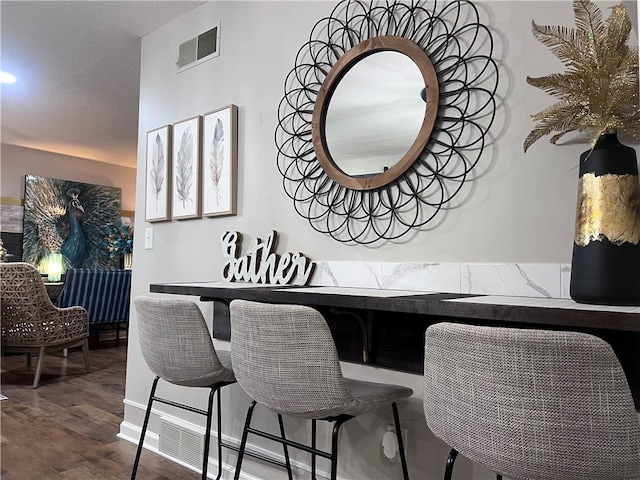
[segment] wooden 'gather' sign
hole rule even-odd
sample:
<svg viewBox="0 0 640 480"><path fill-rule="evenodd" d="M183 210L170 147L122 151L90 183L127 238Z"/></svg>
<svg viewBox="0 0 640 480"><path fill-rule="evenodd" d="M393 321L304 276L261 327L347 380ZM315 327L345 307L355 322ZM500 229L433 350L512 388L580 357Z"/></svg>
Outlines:
<svg viewBox="0 0 640 480"><path fill-rule="evenodd" d="M254 246L247 250L246 255L240 256L239 245L241 241L241 234L237 232L227 232L222 237L222 245L223 255L226 259L222 269L222 278L226 281L243 281L252 283L306 285L314 268L314 263L301 253L285 253L278 256L274 251L277 240L277 232L273 230L264 242L258 237Z"/></svg>

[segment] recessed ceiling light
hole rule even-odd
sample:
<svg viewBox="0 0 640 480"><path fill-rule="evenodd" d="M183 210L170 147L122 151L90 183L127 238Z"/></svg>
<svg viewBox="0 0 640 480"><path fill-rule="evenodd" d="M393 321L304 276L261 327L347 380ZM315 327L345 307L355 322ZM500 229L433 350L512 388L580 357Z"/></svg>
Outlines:
<svg viewBox="0 0 640 480"><path fill-rule="evenodd" d="M7 72L0 71L0 83L5 83L10 84L16 82L16 76Z"/></svg>

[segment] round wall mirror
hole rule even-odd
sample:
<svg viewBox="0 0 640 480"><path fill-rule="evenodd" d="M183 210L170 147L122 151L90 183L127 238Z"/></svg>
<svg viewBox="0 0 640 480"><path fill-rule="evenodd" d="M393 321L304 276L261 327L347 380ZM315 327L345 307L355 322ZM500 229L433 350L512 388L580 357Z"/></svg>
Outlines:
<svg viewBox="0 0 640 480"><path fill-rule="evenodd" d="M337 3L329 15L316 23L295 57L295 64L284 79L284 94L278 106L278 124L274 137L278 149L277 166L283 178L283 188L297 212L315 230L341 242L371 245L381 241L395 241L413 231L425 229L454 198L459 198L465 184L474 179L474 169L481 159L486 145L492 142L489 131L495 119L499 73L497 63L492 59L494 44L490 29L484 25L475 4L468 0L371 0L342 0Z"/></svg>
<svg viewBox="0 0 640 480"><path fill-rule="evenodd" d="M381 36L369 39L357 45L344 54L329 72L321 88L314 108L312 130L314 148L323 169L337 183L355 190L371 190L390 183L402 175L424 150L433 129L438 108L439 90L436 73L430 59L422 49L410 40L393 36Z"/></svg>

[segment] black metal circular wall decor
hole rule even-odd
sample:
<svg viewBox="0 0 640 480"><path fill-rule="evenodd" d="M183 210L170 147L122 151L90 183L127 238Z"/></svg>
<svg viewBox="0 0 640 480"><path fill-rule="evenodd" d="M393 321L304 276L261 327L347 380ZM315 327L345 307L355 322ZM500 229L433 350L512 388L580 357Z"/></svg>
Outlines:
<svg viewBox="0 0 640 480"><path fill-rule="evenodd" d="M317 231L345 243L371 244L383 240L396 240L414 229L426 226L457 195L479 161L495 116L498 67L492 57L494 45L491 31L482 24L476 6L470 1L367 2L344 0L312 28L309 41L299 49L295 62L285 81L285 94L280 103L275 139L278 150L277 165L282 176L285 192L293 201L295 209ZM369 101L376 96L385 97L388 91L390 99L381 99L373 114ZM421 54L414 51L415 45L426 54L426 64ZM409 67L399 73L397 65L408 63Z"/></svg>

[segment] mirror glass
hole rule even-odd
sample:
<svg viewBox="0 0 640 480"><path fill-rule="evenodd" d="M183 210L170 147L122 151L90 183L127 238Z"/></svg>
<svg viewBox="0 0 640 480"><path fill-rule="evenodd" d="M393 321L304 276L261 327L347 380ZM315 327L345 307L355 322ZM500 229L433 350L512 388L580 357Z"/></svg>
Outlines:
<svg viewBox="0 0 640 480"><path fill-rule="evenodd" d="M333 163L346 174L353 177L367 177L377 175L389 169L405 155L417 138L423 123L427 106L425 84L422 72L412 58L398 51L377 51L362 58L351 67L338 82L331 96L326 113L325 124L325 137L326 147Z"/></svg>

